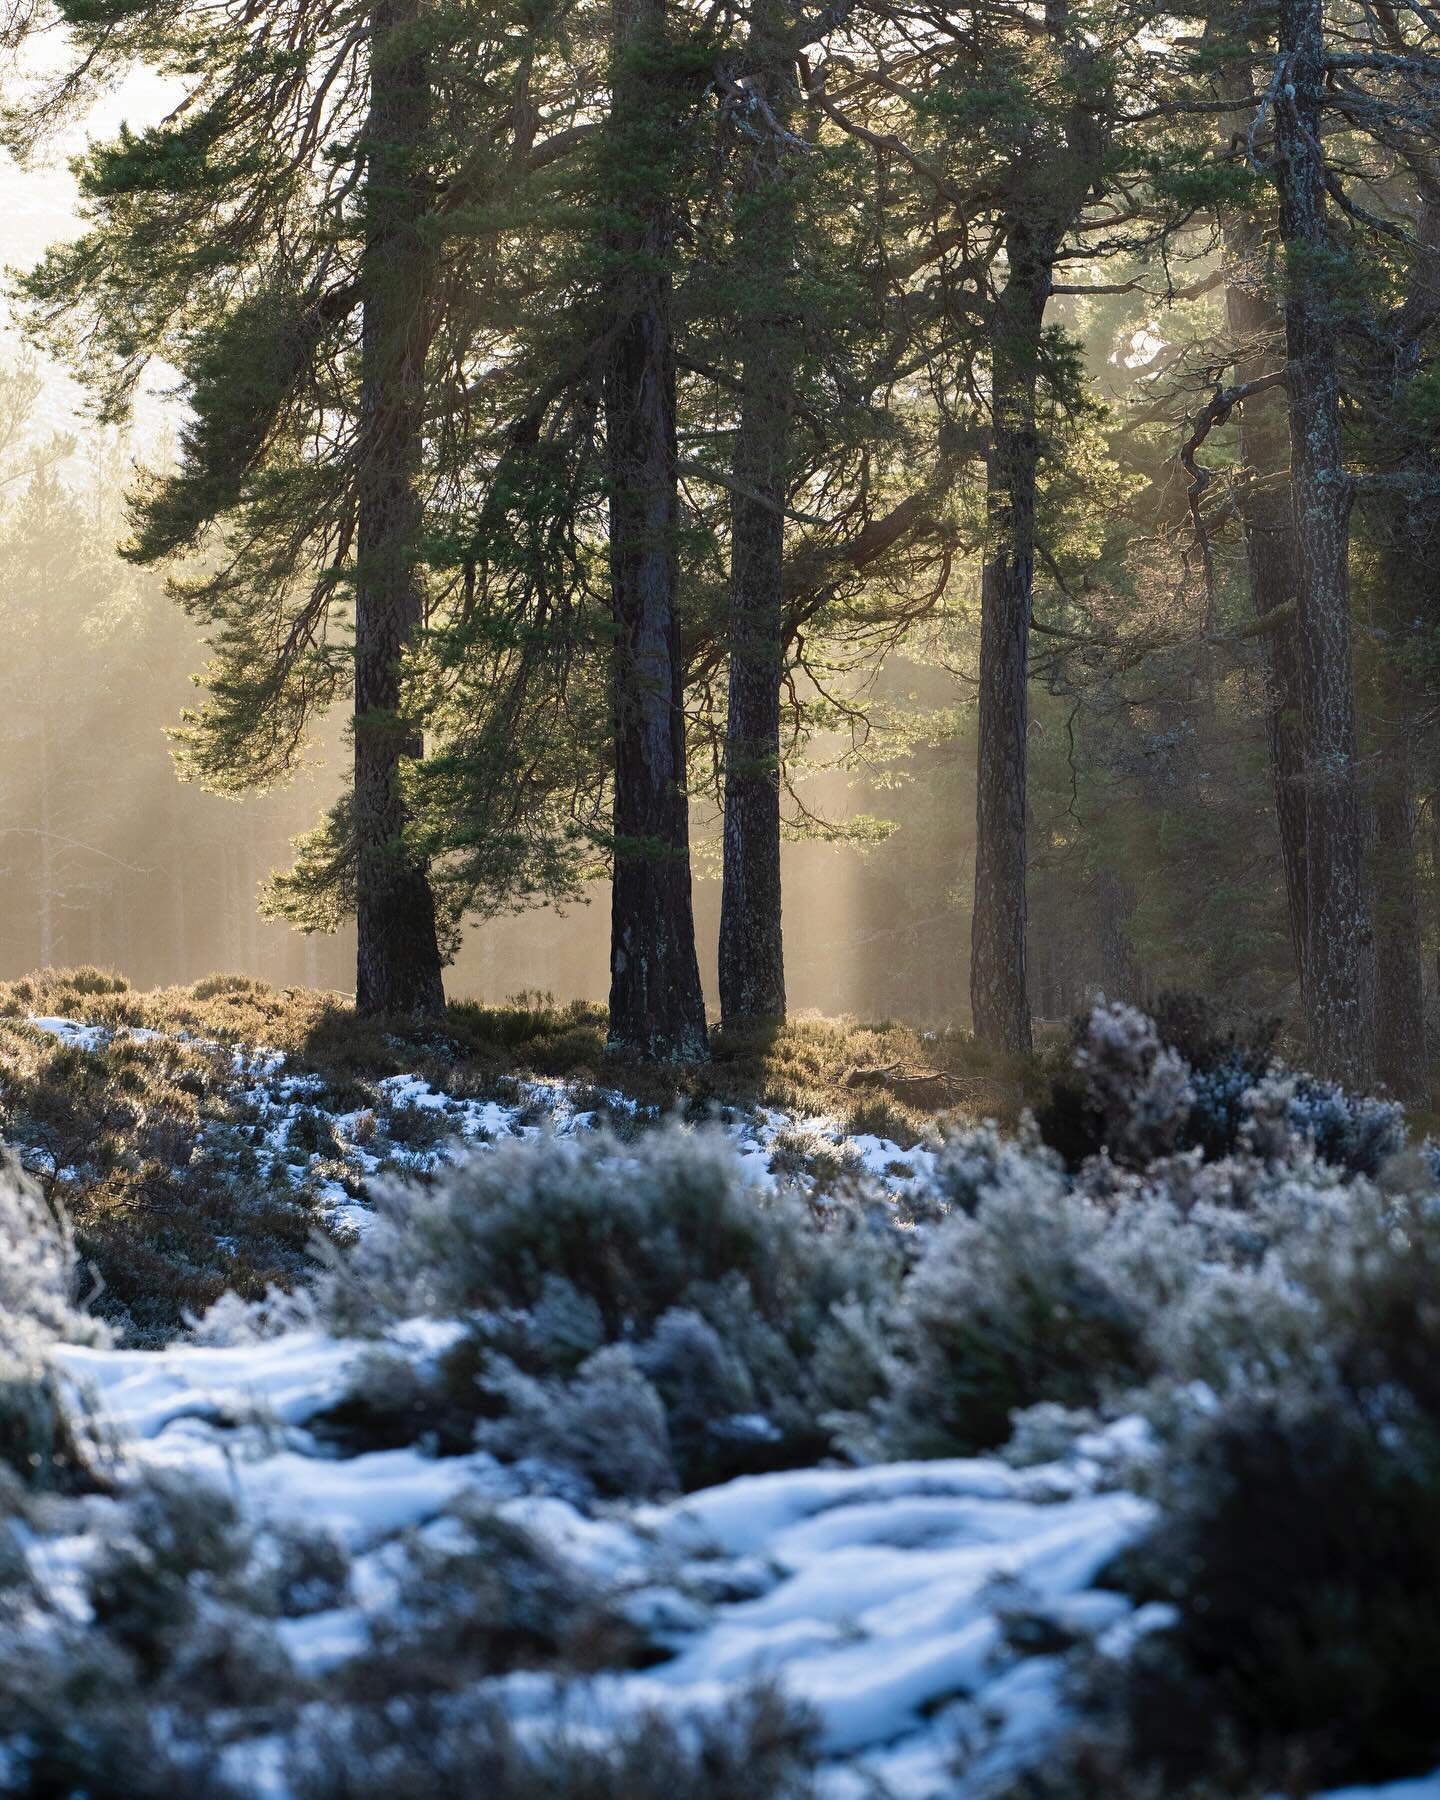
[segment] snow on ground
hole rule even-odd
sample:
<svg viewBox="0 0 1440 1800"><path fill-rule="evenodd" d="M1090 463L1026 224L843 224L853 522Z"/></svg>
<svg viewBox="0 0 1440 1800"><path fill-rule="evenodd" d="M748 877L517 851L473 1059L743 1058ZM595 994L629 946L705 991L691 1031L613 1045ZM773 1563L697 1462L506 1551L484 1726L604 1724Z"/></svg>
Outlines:
<svg viewBox="0 0 1440 1800"><path fill-rule="evenodd" d="M629 1095L556 1079L508 1080L503 1099L449 1094L411 1073L366 1082L375 1102L342 1111L325 1105L329 1087L321 1076L288 1072L284 1054L262 1048L235 1048L227 1053L236 1080L232 1096L267 1179L297 1190L311 1188L323 1223L343 1241L363 1232L372 1216L365 1185L383 1171L424 1175L487 1145L535 1136L546 1130L565 1137L641 1111ZM794 1147L809 1147L872 1182L897 1201L925 1182L934 1165L934 1150L921 1144L907 1149L874 1135L848 1136L838 1120L758 1107L722 1121L722 1129L732 1138L745 1178L758 1187L773 1188L783 1171L804 1178ZM144 1028L95 1025L63 1018L32 1016L28 1023L79 1049L98 1052L117 1036L150 1042L163 1035ZM336 1148L333 1154L310 1148L317 1128L327 1128ZM182 1036L192 1047L224 1054L221 1047ZM63 1178L77 1178L77 1171L45 1169Z"/></svg>
<svg viewBox="0 0 1440 1800"><path fill-rule="evenodd" d="M161 1469L222 1486L249 1516L327 1528L356 1558L346 1604L278 1626L287 1651L301 1672L324 1673L363 1649L368 1618L394 1605L405 1584L404 1533L444 1533L443 1510L463 1496L482 1499L609 1590L628 1617L671 1654L654 1666L557 1684L552 1677L520 1671L488 1684L523 1732L564 1724L600 1734L645 1710L709 1708L759 1678L773 1680L818 1717L825 1800L960 1800L985 1793L996 1778L1041 1756L1066 1724L1059 1655L1023 1653L1008 1626L1043 1621L1052 1640L1090 1640L1100 1655L1123 1655L1138 1633L1168 1623L1170 1612L1094 1586L1098 1572L1146 1529L1152 1506L1116 1482L1145 1443L1145 1427L1130 1419L1084 1438L1064 1461L1020 1469L990 1458L803 1470L742 1478L667 1504L614 1505L592 1515L482 1453L435 1459L409 1447L335 1459L306 1427L343 1390L347 1368L365 1346L306 1331L225 1349L178 1344L155 1352L60 1347L56 1360L109 1418L132 1470ZM88 1553L84 1541L36 1542L35 1564L62 1590ZM443 1349L451 1328L431 1322L400 1327L391 1347L419 1358ZM1349 1791L1331 1800L1440 1800L1440 1779Z"/></svg>
<svg viewBox="0 0 1440 1800"><path fill-rule="evenodd" d="M1090 1641L1099 1655L1123 1656L1138 1634L1168 1622L1168 1608L1140 1607L1094 1584L1101 1569L1147 1528L1151 1504L1124 1487L1125 1470L1146 1453L1146 1428L1132 1419L1081 1439L1064 1461L1021 1469L992 1458L812 1469L743 1478L668 1504L616 1505L588 1512L538 1478L479 1452L439 1459L411 1446L339 1458L311 1427L344 1394L351 1365L374 1346L299 1328L279 1337L222 1347L180 1342L155 1351L59 1346L55 1361L107 1424L124 1470L164 1470L222 1487L252 1519L294 1520L330 1531L355 1558L345 1604L278 1624L296 1668L320 1674L364 1647L368 1622L403 1594L407 1533L445 1533L445 1509L463 1497L482 1500L605 1587L628 1617L668 1654L652 1666L569 1681L518 1671L491 1684L523 1733L564 1722L602 1732L644 1710L714 1706L759 1677L772 1680L819 1718L825 1800L965 1800L1044 1752L1066 1723L1060 1655L1025 1653L1024 1643ZM587 1089L586 1108L565 1082L514 1084L507 1099L452 1096L409 1074L373 1083L383 1113L434 1120L412 1149L377 1128L374 1108L326 1112L319 1078L289 1073L275 1052L230 1052L242 1101L273 1180L316 1187L332 1221L361 1231L370 1216L364 1185L385 1164L426 1172L473 1148L550 1129L565 1135L633 1102ZM870 1137L845 1138L836 1123L759 1109L726 1125L752 1181L774 1186L781 1137L791 1169L795 1136L817 1139L898 1198L930 1169L933 1153ZM84 1613L82 1570L114 1501L94 1500L91 1531L31 1542L31 1562L59 1599ZM386 1347L420 1363L446 1349L460 1327L420 1320L394 1330ZM291 1148L304 1113L322 1113L339 1148L344 1174L317 1175L318 1159ZM284 1800L262 1746L240 1746L231 1770L258 1795ZM1330 1800L1440 1800L1440 1777L1349 1791ZM32 1023L83 1050L103 1048L105 1028L41 1017Z"/></svg>
<svg viewBox="0 0 1440 1800"><path fill-rule="evenodd" d="M280 1625L296 1665L318 1673L362 1647L367 1612L394 1604L398 1534L428 1525L461 1495L480 1496L619 1596L625 1614L673 1653L663 1664L558 1687L549 1677L517 1672L494 1687L523 1728L565 1720L600 1730L646 1709L712 1706L759 1676L773 1679L818 1715L828 1794L860 1800L878 1775L904 1800L958 1793L949 1765L966 1742L987 1774L1021 1750L1029 1755L1062 1722L1056 1658L1022 1658L1006 1647L1005 1616L1041 1612L1066 1631L1098 1641L1138 1621L1126 1600L1093 1587L1096 1572L1147 1525L1149 1503L1108 1485L1108 1471L1133 1448L1134 1424L1094 1435L1066 1462L1019 1470L986 1458L810 1470L744 1478L666 1505L615 1506L594 1517L554 1493L527 1491L521 1476L482 1453L437 1459L407 1447L336 1460L306 1427L343 1392L347 1368L366 1346L306 1331L225 1349L182 1344L151 1352L59 1347L55 1359L109 1420L132 1470L160 1469L219 1484L252 1516L328 1528L358 1560L347 1605ZM400 1327L392 1347L421 1358L443 1348L450 1328L432 1323ZM76 1542L37 1548L38 1563L57 1582L86 1554Z"/></svg>

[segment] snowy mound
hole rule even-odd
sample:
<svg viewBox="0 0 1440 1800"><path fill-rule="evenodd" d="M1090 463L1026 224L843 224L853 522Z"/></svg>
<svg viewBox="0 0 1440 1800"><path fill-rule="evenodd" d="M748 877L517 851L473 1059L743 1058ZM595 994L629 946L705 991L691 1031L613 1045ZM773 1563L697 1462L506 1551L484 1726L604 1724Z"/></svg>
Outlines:
<svg viewBox="0 0 1440 1800"><path fill-rule="evenodd" d="M1117 1649L1159 1619L1092 1585L1096 1573L1145 1528L1152 1508L1106 1483L1144 1441L1133 1420L1086 1439L1067 1461L1020 1470L983 1458L749 1476L663 1506L612 1507L597 1517L558 1495L523 1491L514 1474L486 1454L434 1459L410 1447L334 1460L306 1427L342 1395L357 1345L306 1331L249 1346L133 1352L69 1346L56 1353L60 1365L120 1432L130 1480L158 1471L229 1494L249 1519L331 1533L353 1557L348 1601L279 1625L281 1642L302 1675L330 1671L364 1646L370 1614L404 1602L406 1561L415 1537L445 1532L454 1502L478 1498L600 1586L668 1659L642 1671L561 1684L526 1673L495 1678L496 1697L531 1727L552 1717L600 1731L653 1708L704 1708L766 1676L815 1712L828 1791L863 1796L873 1775L908 1797L956 1794L951 1764L968 1747L978 1782L1022 1754L1028 1760L1063 1721L1059 1658L1020 1655L1011 1628L1020 1617ZM91 1502L91 1530L30 1547L41 1578L80 1607L78 1574L97 1550L111 1502ZM399 1333L398 1347L420 1356L441 1346L445 1333L417 1325ZM234 1752L235 1771L252 1759L249 1745Z"/></svg>

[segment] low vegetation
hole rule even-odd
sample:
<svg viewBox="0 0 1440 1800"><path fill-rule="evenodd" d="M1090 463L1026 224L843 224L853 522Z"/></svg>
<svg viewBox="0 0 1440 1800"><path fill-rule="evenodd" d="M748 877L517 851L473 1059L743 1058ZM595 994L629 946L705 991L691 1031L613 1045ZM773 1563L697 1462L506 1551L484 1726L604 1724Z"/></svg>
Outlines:
<svg viewBox="0 0 1440 1800"><path fill-rule="evenodd" d="M1032 1605L1030 1636L1064 1666L1069 1725L1035 1765L973 1790L957 1738L957 1792L1028 1796L1153 1794L1249 1800L1425 1771L1440 1759L1429 1674L1440 1662L1439 1174L1433 1149L1407 1145L1400 1111L1294 1075L1236 1035L1187 1036L1114 1006L1095 1011L1033 1122L956 1128L903 1203L848 1169L830 1187L752 1189L722 1135L676 1125L506 1143L412 1183L380 1182L370 1227L289 1298L231 1296L194 1329L200 1343L259 1344L303 1326L358 1345L343 1390L308 1420L309 1440L341 1460L399 1447L426 1460L482 1453L500 1488L461 1493L384 1556L404 1603L370 1608L363 1637L299 1674L289 1660L297 1620L334 1615L358 1577L349 1551L322 1531L252 1517L203 1481L129 1471L58 1373L51 1346L108 1339L82 1296L88 1277L66 1226L24 1178L6 1181L0 1265L0 1707L22 1726L4 1748L7 1793L78 1793L118 1769L133 1793L227 1792L237 1779L215 1738L279 1742L293 1795L419 1794L480 1768L497 1795L802 1796L816 1762L809 1721L776 1693L744 1692L703 1720L629 1715L577 1733L561 1708L519 1728L510 1684L524 1670L549 1693L665 1660L708 1602L678 1576L679 1627L625 1599L602 1568L497 1508L494 1492L559 1495L580 1519L762 1470L992 1452L1018 1467L1073 1454L1099 1429L1128 1419L1132 1451L1107 1474L1154 1503L1154 1523L1101 1577L1147 1625L1105 1653ZM210 1030L216 1005L281 1009L284 998L245 988L143 999L115 988L37 990L25 1004L91 1001L117 1025ZM25 1545L79 1526L91 1507L79 1602L57 1599ZM37 1059L77 1054L13 1023L6 1041ZM116 1037L100 1055L112 1082L130 1065ZM172 1053L140 1040L155 1086ZM75 1110L106 1089L76 1085Z"/></svg>
<svg viewBox="0 0 1440 1800"><path fill-rule="evenodd" d="M530 994L503 1008L453 1006L443 1034L405 1021L361 1021L341 995L272 988L239 976L215 976L186 988L140 993L116 975L82 969L47 972L0 986L0 1132L70 1212L82 1261L102 1291L98 1309L138 1342L160 1341L228 1290L256 1299L274 1285L289 1287L311 1267L309 1240L325 1222L319 1188L352 1179L337 1157L329 1115L349 1117L352 1136L377 1153L377 1172L417 1173L414 1151L437 1148L446 1121L381 1084L411 1075L456 1098L522 1097L528 1081L564 1081L573 1104L596 1110L622 1132L634 1129L628 1105L699 1121L728 1109L765 1107L914 1145L944 1123L990 1115L1013 1119L1038 1079L1033 1068L989 1057L958 1033L923 1037L908 1027L801 1019L768 1033L716 1040L714 1062L694 1069L662 1069L606 1053L604 1009ZM280 1055L304 1105L283 1123L284 1144L276 1144L277 1113L258 1086L266 1064L262 1051ZM801 1132L789 1158L795 1171L835 1156ZM73 1042L32 1024L34 1018L72 1021L103 1029Z"/></svg>

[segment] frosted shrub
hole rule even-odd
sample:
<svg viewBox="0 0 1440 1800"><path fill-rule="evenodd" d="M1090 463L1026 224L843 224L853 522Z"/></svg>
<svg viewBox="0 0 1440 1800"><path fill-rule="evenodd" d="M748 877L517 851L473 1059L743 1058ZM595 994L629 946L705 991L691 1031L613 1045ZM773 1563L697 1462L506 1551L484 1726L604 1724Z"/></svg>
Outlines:
<svg viewBox="0 0 1440 1800"><path fill-rule="evenodd" d="M1321 1158L1354 1174L1376 1175L1387 1160L1405 1148L1406 1136L1403 1107L1394 1102L1349 1095L1336 1086L1300 1076L1290 1106L1291 1127L1310 1142Z"/></svg>
<svg viewBox="0 0 1440 1800"><path fill-rule="evenodd" d="M1063 1179L1063 1166L1055 1153L1042 1144L1027 1117L1018 1136L1005 1135L992 1120L946 1139L936 1157L933 1179L934 1196L942 1203L936 1214L954 1210L973 1215L986 1195L1003 1186L1013 1186L1036 1170L1057 1184Z"/></svg>
<svg viewBox="0 0 1440 1800"><path fill-rule="evenodd" d="M1191 1427L1172 1448L1164 1484L1165 1520L1130 1572L1131 1583L1178 1606L1177 1626L1141 1642L1128 1675L1126 1696L1138 1762L1175 1775L1207 1767L1218 1734L1243 1746L1250 1771L1312 1791L1357 1779L1373 1780L1428 1770L1440 1757L1432 1673L1440 1662L1440 1458L1432 1427L1402 1447L1354 1394L1297 1385L1288 1393L1233 1404Z"/></svg>
<svg viewBox="0 0 1440 1800"><path fill-rule="evenodd" d="M1127 1004L1102 1002L1094 1008L1074 1057L1076 1069L1085 1077L1088 1100L1101 1122L1104 1144L1116 1162L1141 1167L1179 1146L1189 1117L1193 1097L1188 1066L1178 1052L1162 1044L1154 1021Z"/></svg>
<svg viewBox="0 0 1440 1800"><path fill-rule="evenodd" d="M1296 1783L1305 1790L1428 1770L1440 1757L1430 1672L1440 1664L1440 1206L1421 1162L1389 1167L1384 1187L1318 1162L1302 1142L1294 1171L1271 1170L1276 1182L1256 1209L1260 1255L1206 1265L1158 1342L1169 1375L1203 1379L1204 1389L1178 1388L1153 1414L1169 1436L1157 1486L1163 1521L1124 1577L1138 1597L1161 1598L1178 1607L1176 1625L1139 1645L1124 1683L1125 1734L1137 1767L1172 1779L1207 1767L1218 1736L1239 1747L1244 1765L1271 1786Z"/></svg>
<svg viewBox="0 0 1440 1800"><path fill-rule="evenodd" d="M597 1350L570 1379L532 1377L502 1358L493 1359L481 1384L505 1406L502 1418L480 1422L476 1442L514 1460L533 1459L577 1474L602 1496L653 1496L673 1490L677 1485L664 1404L626 1345L614 1344Z"/></svg>
<svg viewBox="0 0 1440 1800"><path fill-rule="evenodd" d="M608 1340L651 1327L668 1308L732 1276L744 1281L761 1311L776 1319L798 1312L808 1323L851 1289L874 1258L844 1242L848 1217L824 1234L800 1201L760 1196L746 1188L727 1139L672 1126L625 1145L605 1134L502 1146L448 1171L430 1188L392 1186L381 1195L379 1217L328 1292L336 1316L456 1316L470 1309L523 1308L533 1314L561 1284L594 1304Z"/></svg>
<svg viewBox="0 0 1440 1800"><path fill-rule="evenodd" d="M154 1476L117 1495L87 1521L98 1536L94 1556L81 1560L79 1592L56 1591L21 1565L22 1604L0 1610L0 1788L8 1795L124 1794L156 1800L232 1792L218 1769L217 1715L281 1718L295 1690L295 1675L265 1615L276 1610L304 1611L337 1600L345 1573L337 1547L286 1529L253 1536L223 1491L193 1477Z"/></svg>
<svg viewBox="0 0 1440 1800"><path fill-rule="evenodd" d="M446 1173L429 1189L393 1188L384 1195L380 1218L348 1259L336 1259L322 1284L322 1308L341 1329L366 1329L418 1312L471 1320L470 1342L446 1361L447 1403L481 1419L483 1440L506 1455L536 1455L573 1469L602 1492L653 1492L821 1455L829 1440L817 1420L831 1398L816 1390L815 1360L836 1332L840 1304L890 1299L905 1257L897 1234L856 1207L834 1205L817 1212L793 1196L759 1194L746 1186L726 1140L669 1126L625 1145L606 1135L501 1147ZM407 1403L414 1418L430 1403L418 1397ZM831 1387L841 1360L829 1357Z"/></svg>
<svg viewBox="0 0 1440 1800"><path fill-rule="evenodd" d="M10 1160L0 1163L0 1467L13 1471L28 1489L71 1490L93 1485L97 1447L77 1397L67 1396L63 1382L48 1360L48 1348L57 1341L106 1342L107 1330L75 1305L76 1259L67 1220L47 1205L37 1186Z"/></svg>
<svg viewBox="0 0 1440 1800"><path fill-rule="evenodd" d="M640 1645L635 1631L610 1608L597 1585L561 1557L540 1536L502 1518L477 1501L460 1500L435 1526L411 1533L403 1544L397 1605L371 1618L369 1645L344 1671L344 1687L352 1696L385 1704L398 1697L460 1692L485 1678L519 1669L588 1669L634 1662Z"/></svg>
<svg viewBox="0 0 1440 1800"><path fill-rule="evenodd" d="M1089 1406L1112 1384L1130 1385L1148 1373L1144 1305L1107 1269L1103 1249L1110 1222L1106 1213L1083 1197L1069 1194L1053 1165L1039 1157L1012 1167L1007 1180L984 1195L973 1216L958 1213L940 1227L904 1291L897 1327L897 1359L893 1394L886 1408L886 1438L894 1454L951 1454L999 1445L1007 1437L1012 1412L1044 1400L1071 1407Z"/></svg>
<svg viewBox="0 0 1440 1800"><path fill-rule="evenodd" d="M58 1341L101 1344L108 1337L103 1325L83 1312L76 1303L78 1268L72 1235L65 1215L47 1205L37 1185L7 1155L0 1162L0 1353L31 1354L42 1344Z"/></svg>
<svg viewBox="0 0 1440 1800"><path fill-rule="evenodd" d="M483 1794L487 1800L713 1800L813 1800L812 1724L804 1714L770 1690L761 1690L692 1716L642 1715L605 1737L582 1727L521 1739L497 1707L480 1695L406 1702L315 1717L289 1752L286 1781L296 1800L431 1800L436 1793Z"/></svg>

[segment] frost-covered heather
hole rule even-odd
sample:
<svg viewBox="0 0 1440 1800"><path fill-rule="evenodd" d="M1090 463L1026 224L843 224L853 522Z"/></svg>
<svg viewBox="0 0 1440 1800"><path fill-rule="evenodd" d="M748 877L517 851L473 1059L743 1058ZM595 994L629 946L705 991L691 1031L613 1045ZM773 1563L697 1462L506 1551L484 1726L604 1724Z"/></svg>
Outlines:
<svg viewBox="0 0 1440 1800"><path fill-rule="evenodd" d="M96 1021L36 1010L17 1025L0 1017L0 1120L25 1165L76 1211L82 1250L103 1285L100 1308L129 1342L154 1344L175 1333L186 1315L205 1311L227 1287L256 1295L271 1285L291 1286L309 1272L312 1233L351 1243L373 1220L373 1196L388 1178L427 1177L490 1145L610 1129L627 1138L662 1122L673 1109L582 1078L477 1073L456 1041L429 1046L429 1075L378 1072L402 1045L365 1045L359 1071L348 1068L344 1036L323 1074L281 1051L223 1042L181 1024L165 1031L133 1020L168 1015L126 992L104 996L113 1015ZM897 1199L923 1191L934 1157L934 1141L907 1143L852 1129L838 1116L786 1107L695 1102L688 1109L701 1122L710 1117L732 1142L749 1182L823 1189L867 1179ZM153 1230L136 1230L139 1217L159 1222ZM198 1008L208 1023L216 997ZM54 998L90 998L62 988Z"/></svg>
<svg viewBox="0 0 1440 1800"><path fill-rule="evenodd" d="M289 1795L426 1794L762 1797L1266 1796L1420 1777L1440 1763L1432 1684L1440 1653L1440 1204L1430 1152L1406 1150L1398 1114L1252 1063L1238 1092L1234 1052L1193 1066L1129 1008L1098 1010L1046 1131L969 1130L922 1157L835 1144L836 1168L792 1170L773 1119L645 1129L576 1100L549 1131L527 1097L487 1101L401 1080L395 1093L426 1181L400 1181L374 1130L258 1055L236 1062L277 1159L304 1133L323 1162L358 1151L360 1230L329 1243L313 1282L257 1303L228 1297L164 1349L117 1348L90 1325L70 1240L35 1191L12 1181L0 1209L7 1326L41 1409L0 1415L0 1792Z"/></svg>

